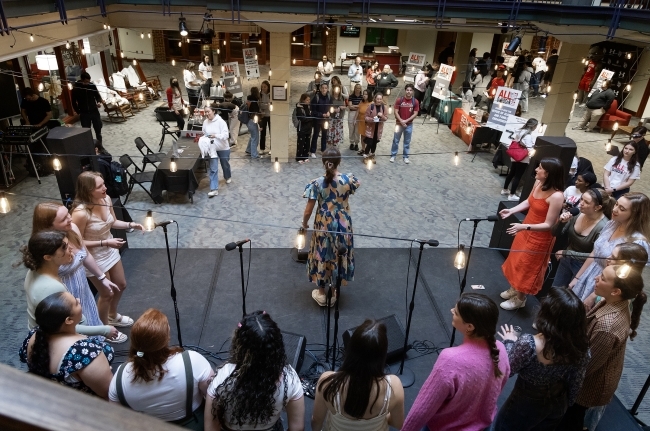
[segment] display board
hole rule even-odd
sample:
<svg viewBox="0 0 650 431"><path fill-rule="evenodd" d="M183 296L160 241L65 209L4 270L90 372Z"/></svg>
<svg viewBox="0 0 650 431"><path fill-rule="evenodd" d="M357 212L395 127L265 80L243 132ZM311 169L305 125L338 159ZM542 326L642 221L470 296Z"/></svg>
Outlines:
<svg viewBox="0 0 650 431"><path fill-rule="evenodd" d="M347 25L345 26L341 26L340 29L340 37L360 37L360 27L356 27L351 25Z"/></svg>
<svg viewBox="0 0 650 431"><path fill-rule="evenodd" d="M416 73L421 70L425 63L426 55L421 53L410 52L406 63L406 67L404 79L405 82L414 82Z"/></svg>
<svg viewBox="0 0 650 431"><path fill-rule="evenodd" d="M521 91L512 89L507 87L498 87L487 122L487 126L496 130L505 131L506 125L510 116L515 114L521 95Z"/></svg>

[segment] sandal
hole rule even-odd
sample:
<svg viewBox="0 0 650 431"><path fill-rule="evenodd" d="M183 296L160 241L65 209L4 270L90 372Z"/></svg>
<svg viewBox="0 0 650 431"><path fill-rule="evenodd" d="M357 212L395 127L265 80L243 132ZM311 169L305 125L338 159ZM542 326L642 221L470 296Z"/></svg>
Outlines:
<svg viewBox="0 0 650 431"><path fill-rule="evenodd" d="M117 336L111 339L112 338L105 338L105 342L106 341L113 344L118 344L126 342L128 340L128 336L125 334L118 331L118 332Z"/></svg>
<svg viewBox="0 0 650 431"><path fill-rule="evenodd" d="M116 318L112 318L109 316L108 320L108 324L117 327L131 327L134 323L133 319L127 316L118 313L115 317Z"/></svg>

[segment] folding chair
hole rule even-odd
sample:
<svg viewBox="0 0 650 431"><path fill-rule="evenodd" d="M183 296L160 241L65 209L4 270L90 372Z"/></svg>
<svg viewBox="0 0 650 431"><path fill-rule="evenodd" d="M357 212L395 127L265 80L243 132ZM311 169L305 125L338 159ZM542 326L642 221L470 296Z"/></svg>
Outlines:
<svg viewBox="0 0 650 431"><path fill-rule="evenodd" d="M161 152L159 153L154 153L143 140L141 137L137 137L134 141L138 149L143 156L143 160L142 171L146 170L146 165L151 164L155 167L157 167L157 163L160 163L166 154Z"/></svg>
<svg viewBox="0 0 650 431"><path fill-rule="evenodd" d="M178 139L179 128L174 126L170 126L166 121L176 121L176 118L171 111L156 111L156 118L159 123L162 127L162 134L161 139L159 143L159 153L162 149L164 144L165 137L168 135L171 136L174 141Z"/></svg>
<svg viewBox="0 0 650 431"><path fill-rule="evenodd" d="M142 183L152 183L156 171L144 172L140 169L136 165L128 154L125 154L118 159L126 171L129 178L129 189L125 197L124 204L126 204L135 184L137 184L148 194L151 199L155 202L150 192ZM129 169L132 165L135 172L131 173Z"/></svg>

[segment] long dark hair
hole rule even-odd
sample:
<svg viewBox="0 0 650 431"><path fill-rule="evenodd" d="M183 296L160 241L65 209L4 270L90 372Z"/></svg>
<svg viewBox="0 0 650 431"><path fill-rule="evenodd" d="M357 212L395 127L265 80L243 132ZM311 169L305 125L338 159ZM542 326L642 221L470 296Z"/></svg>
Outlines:
<svg viewBox="0 0 650 431"><path fill-rule="evenodd" d="M35 338L29 358L29 366L30 372L46 377L50 376L50 368L49 337L58 332L65 321L71 314L71 307L69 301L66 301L66 297L71 294L67 292L56 292L44 298L37 306L35 310L35 319L38 326L35 333Z"/></svg>
<svg viewBox="0 0 650 431"><path fill-rule="evenodd" d="M647 301L647 294L643 291L644 285L644 281L639 271L632 269L626 278L620 278L616 275L613 286L621 290L621 298L624 300L632 300L632 308L630 330L630 339L634 339L637 334L636 330L639 326L641 313L644 306ZM615 271L621 266L614 266Z"/></svg>
<svg viewBox="0 0 650 431"><path fill-rule="evenodd" d="M212 407L212 415L224 425L227 410L230 423L239 427L245 423L255 425L268 423L275 410L275 395L278 383L285 369L286 359L282 335L277 325L266 312L257 311L245 316L239 323L232 340L229 362L235 365L234 371L216 388L214 401Z"/></svg>
<svg viewBox="0 0 650 431"><path fill-rule="evenodd" d="M496 303L491 299L485 295L473 293L463 293L456 305L459 315L465 323L470 323L474 325L474 330L471 336L484 339L488 344L493 364L495 378L503 375L499 367L499 351L496 345L495 335L499 312Z"/></svg>
<svg viewBox="0 0 650 431"><path fill-rule="evenodd" d="M22 247L21 248L22 258L21 262L29 269L35 271L39 269L45 261L44 256L49 255L54 255L62 245L66 236L65 232L50 230L46 230L35 233L31 236L27 245Z"/></svg>
<svg viewBox="0 0 650 431"><path fill-rule="evenodd" d="M170 80L170 87L178 89L179 93L181 93L180 85L177 78L175 77L171 77Z"/></svg>
<svg viewBox="0 0 650 431"><path fill-rule="evenodd" d="M628 172L632 173L633 172L638 160L638 146L636 142L631 141L623 146L632 146L635 151L627 163ZM614 165L618 165L623 159L624 151L620 151L616 157Z"/></svg>
<svg viewBox="0 0 650 431"><path fill-rule="evenodd" d="M557 364L575 364L581 362L588 351L589 343L586 324L586 311L583 303L571 289L553 288L543 300L535 321L537 329L544 336L545 344L541 355Z"/></svg>
<svg viewBox="0 0 650 431"><path fill-rule="evenodd" d="M260 96L260 91L258 87L252 87L250 90L250 94L255 100L259 100Z"/></svg>
<svg viewBox="0 0 650 431"><path fill-rule="evenodd" d="M326 149L322 154L322 162L326 170L325 181L325 187L333 183L335 173L341 161L341 154L339 150L335 147L331 146Z"/></svg>
<svg viewBox="0 0 650 431"><path fill-rule="evenodd" d="M547 177L542 186L543 191L551 190L564 191L564 172L562 163L559 159L551 157L541 159L540 163L541 167L547 172Z"/></svg>
<svg viewBox="0 0 650 431"><path fill-rule="evenodd" d="M385 363L388 343L385 324L374 320L366 319L363 324L356 328L348 344L342 364L339 370L321 381L318 388L323 394L324 399L333 404L335 396L346 386L347 393L343 411L348 415L359 419L363 417L369 405L374 406L378 399L380 390L380 382L385 376ZM374 386L377 390L375 398L371 403L370 396Z"/></svg>

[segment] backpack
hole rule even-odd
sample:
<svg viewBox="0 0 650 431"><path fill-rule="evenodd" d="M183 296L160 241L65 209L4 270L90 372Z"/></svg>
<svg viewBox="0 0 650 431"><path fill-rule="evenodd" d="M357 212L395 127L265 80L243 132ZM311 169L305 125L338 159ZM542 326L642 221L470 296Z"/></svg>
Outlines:
<svg viewBox="0 0 650 431"><path fill-rule="evenodd" d="M244 124L247 124L250 118L248 110L243 109L243 105L242 108L239 110L238 117L237 117L240 122Z"/></svg>
<svg viewBox="0 0 650 431"><path fill-rule="evenodd" d="M301 121L297 118L297 107L293 109L292 116L291 118L293 126L298 130L300 130Z"/></svg>
<svg viewBox="0 0 650 431"><path fill-rule="evenodd" d="M107 194L112 198L118 198L119 196L123 196L127 194L129 189L126 170L119 161L112 161L100 156L98 160L100 168L100 173L103 175L107 189Z"/></svg>

